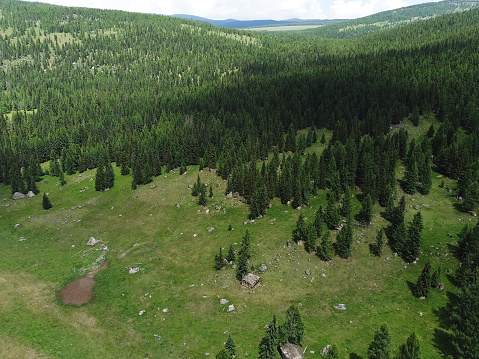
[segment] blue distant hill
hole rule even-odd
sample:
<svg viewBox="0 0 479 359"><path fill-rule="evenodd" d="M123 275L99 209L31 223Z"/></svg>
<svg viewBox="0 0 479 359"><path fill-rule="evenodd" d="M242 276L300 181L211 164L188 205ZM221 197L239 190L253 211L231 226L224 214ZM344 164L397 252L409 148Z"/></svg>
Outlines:
<svg viewBox="0 0 479 359"><path fill-rule="evenodd" d="M184 18L198 21L202 21L207 22L219 27L226 27L239 29L243 29L252 27L271 26L279 25L300 24L308 25L312 24L317 25L325 25L336 22L345 20L312 20L298 19L276 20L269 19L261 20L238 20L234 19L216 20L201 17L192 15L182 14L175 14L174 17Z"/></svg>

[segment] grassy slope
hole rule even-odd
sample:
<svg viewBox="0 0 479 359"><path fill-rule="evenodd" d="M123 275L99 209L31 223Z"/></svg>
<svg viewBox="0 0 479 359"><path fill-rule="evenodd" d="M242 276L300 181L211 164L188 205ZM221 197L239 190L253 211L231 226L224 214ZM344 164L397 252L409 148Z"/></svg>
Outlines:
<svg viewBox="0 0 479 359"><path fill-rule="evenodd" d="M445 275L446 292L435 292L424 302L411 296L408 283L415 282L426 260L431 257L434 266L441 258L444 269L456 267L448 249L449 233L456 233L473 218L455 211L452 199L437 186L441 179L435 176L430 196L407 196L408 205L427 203L431 208L422 210L424 221L424 252L419 265L407 265L387 248L382 258L370 257L368 246L373 240L378 227L388 224L378 215L371 228L355 230L355 240L352 259L323 263L316 256L307 254L302 247L284 248L300 213L275 201L266 216L253 224L243 225L248 213L248 207L234 199L227 200L223 195L226 183L207 171L200 174L203 182L215 184L215 197L212 202L223 206L219 213L211 203L208 214L192 200L187 186L196 180L197 168L190 168L185 176L172 172L155 179L153 190L149 185L132 192L129 177L121 177L116 169L116 186L107 193L94 192L93 170L67 177L67 186L60 187L56 178L46 177L39 185L40 190L50 193L53 209L45 213L41 208L41 195L31 199L1 201L0 254L0 291L2 295L0 325L4 329L0 341L9 341L8 357L19 357L18 353L33 352L60 358L134 357L197 358L216 354L231 331L237 345L240 357L256 357L258 343L274 312L282 319L285 311L291 303L299 304L306 324L305 346L317 353L328 343L338 343L343 357L352 352L364 357L375 330L383 323L389 323L395 349L414 331L420 336L424 358L440 357L434 339L434 329L439 325L438 310L447 303L446 291L453 289ZM214 255L220 247L227 249L230 243L239 243L247 227L251 230L253 244L253 263L256 267L265 262L269 270L262 275L262 285L253 291L242 288L234 278L234 270L215 272L212 267ZM107 257L109 269L97 273L92 302L79 308L63 304L56 293L69 281L83 275L101 253L85 245L90 235L99 238L110 247ZM311 220L319 204L326 202L325 193L320 193L303 212ZM227 313L219 301L226 297L236 308L235 313ZM1 186L0 198L10 198L9 187ZM346 303L346 312L334 311L333 304ZM140 273L130 275L125 267L141 267ZM415 211L409 207L405 218L410 221ZM421 130L426 131L430 123L423 123ZM322 151L322 146L318 144L311 150ZM230 222L234 228L231 233L227 229ZM161 335L163 339L158 341L153 334ZM398 178L402 178L401 170L398 166ZM28 241L18 242L21 235ZM311 268L310 277L303 273ZM89 191L79 192L88 185ZM147 311L140 317L139 310Z"/></svg>

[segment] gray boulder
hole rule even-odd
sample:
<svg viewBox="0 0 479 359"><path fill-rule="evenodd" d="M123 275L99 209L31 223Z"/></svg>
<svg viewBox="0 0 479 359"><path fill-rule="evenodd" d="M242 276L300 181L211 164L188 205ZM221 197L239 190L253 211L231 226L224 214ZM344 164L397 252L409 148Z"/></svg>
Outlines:
<svg viewBox="0 0 479 359"><path fill-rule="evenodd" d="M12 197L13 200L24 199L26 197L25 194L24 194L20 192L15 192Z"/></svg>
<svg viewBox="0 0 479 359"><path fill-rule="evenodd" d="M235 308L233 304L232 304L228 306L227 311L227 312L231 312L235 310Z"/></svg>
<svg viewBox="0 0 479 359"><path fill-rule="evenodd" d="M337 304L339 305L334 305L334 308L337 310L346 310L346 308L345 304Z"/></svg>
<svg viewBox="0 0 479 359"><path fill-rule="evenodd" d="M26 196L30 198L34 197L35 195L33 191L29 191Z"/></svg>
<svg viewBox="0 0 479 359"><path fill-rule="evenodd" d="M267 270L267 266L264 264L262 264L259 268L259 269L261 272L265 272Z"/></svg>
<svg viewBox="0 0 479 359"><path fill-rule="evenodd" d="M88 246L94 246L96 244L100 242L100 240L93 237L90 237L90 238L87 243Z"/></svg>

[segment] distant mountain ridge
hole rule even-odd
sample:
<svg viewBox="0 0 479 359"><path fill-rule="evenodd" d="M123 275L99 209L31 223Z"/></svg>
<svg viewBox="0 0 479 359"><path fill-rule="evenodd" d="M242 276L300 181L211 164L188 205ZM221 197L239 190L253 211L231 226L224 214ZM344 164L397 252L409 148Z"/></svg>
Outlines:
<svg viewBox="0 0 479 359"><path fill-rule="evenodd" d="M326 25L345 20L333 19L318 20L316 19L297 19L275 20L271 19L257 20L238 20L234 19L216 20L211 19L197 16L193 15L183 14L175 14L171 16L182 18L189 19L197 21L201 21L209 23L219 27L226 27L240 29L244 29L252 27L271 26L290 25L309 24L322 25Z"/></svg>

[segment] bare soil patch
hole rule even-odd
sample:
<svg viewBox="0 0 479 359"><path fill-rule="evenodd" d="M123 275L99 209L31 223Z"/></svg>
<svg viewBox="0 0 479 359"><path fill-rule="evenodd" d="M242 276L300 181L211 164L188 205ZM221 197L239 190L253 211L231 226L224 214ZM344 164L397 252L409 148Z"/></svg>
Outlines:
<svg viewBox="0 0 479 359"><path fill-rule="evenodd" d="M62 297L63 302L66 304L74 304L79 306L89 302L92 296L93 292L93 286L97 284L97 283L93 278L99 270L107 269L108 262L105 262L101 267L97 268L92 271L85 277L80 278L74 281L68 283L65 288L61 291L59 293Z"/></svg>

